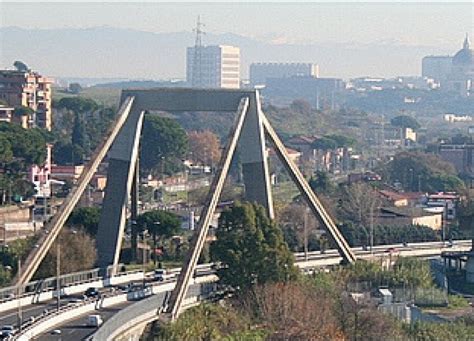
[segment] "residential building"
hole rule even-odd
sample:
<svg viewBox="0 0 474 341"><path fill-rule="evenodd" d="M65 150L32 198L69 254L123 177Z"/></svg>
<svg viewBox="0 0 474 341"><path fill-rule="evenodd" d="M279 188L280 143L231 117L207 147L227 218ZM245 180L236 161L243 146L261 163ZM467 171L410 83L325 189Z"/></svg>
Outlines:
<svg viewBox="0 0 474 341"><path fill-rule="evenodd" d="M187 63L186 76L188 84L193 87L206 88L240 88L240 50L238 47L222 45L214 46L187 47Z"/></svg>
<svg viewBox="0 0 474 341"><path fill-rule="evenodd" d="M0 122L4 122L11 123L13 118L14 118L14 108L10 106L0 105Z"/></svg>
<svg viewBox="0 0 474 341"><path fill-rule="evenodd" d="M22 106L27 107L33 110L33 114L26 118L26 124L28 128L34 127L38 127L50 130L52 126L51 91L52 80L32 71L0 70L0 100L6 101L10 107L17 107Z"/></svg>
<svg viewBox="0 0 474 341"><path fill-rule="evenodd" d="M267 79L272 78L306 77L310 77L319 78L319 65L312 63L253 63L250 65L249 76L251 85L262 85L266 84Z"/></svg>
<svg viewBox="0 0 474 341"><path fill-rule="evenodd" d="M431 194L430 193L427 197L426 207L431 208L438 208L438 210L435 209L434 211L439 211L443 212L444 218L447 220L452 220L456 218L456 209L457 205L460 200L460 196L456 193L448 192L447 193L443 192Z"/></svg>
<svg viewBox="0 0 474 341"><path fill-rule="evenodd" d="M29 170L28 175L28 179L34 186L36 192L35 195L37 197L49 197L51 194L51 186L52 182L51 175L51 155L52 145L47 143L46 150L47 148L47 153L44 165L41 166L37 165L32 165Z"/></svg>
<svg viewBox="0 0 474 341"><path fill-rule="evenodd" d="M424 226L430 227L434 230L441 230L443 226L443 222L442 213L436 213L428 212L422 208L414 207L384 207L380 209L377 219L378 224L386 226L405 226L409 225Z"/></svg>
<svg viewBox="0 0 474 341"><path fill-rule="evenodd" d="M474 144L470 143L455 144L449 143L439 145L439 156L444 160L453 164L456 169L457 173L462 173L468 175L472 174L472 170L474 155Z"/></svg>

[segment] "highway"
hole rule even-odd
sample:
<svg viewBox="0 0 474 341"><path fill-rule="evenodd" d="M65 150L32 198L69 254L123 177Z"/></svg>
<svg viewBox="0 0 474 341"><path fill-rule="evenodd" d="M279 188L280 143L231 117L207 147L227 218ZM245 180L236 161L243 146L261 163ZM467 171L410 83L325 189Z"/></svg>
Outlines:
<svg viewBox="0 0 474 341"><path fill-rule="evenodd" d="M469 250L471 246L471 240L467 241L457 241L452 245L437 242L410 244L404 247L400 244L394 245L387 245L377 246L373 248L372 252L358 248L353 249L354 253L360 258L376 257L398 255L414 255L430 257L437 256L443 251ZM51 329L38 338L42 340L81 340L94 332L94 328L84 326L85 322L86 316L91 313L87 313L77 318L75 318ZM316 252L311 252L306 255L307 261L304 253L295 253L296 263L301 269L308 269L310 270L319 266L338 264L341 258L336 250L328 250L324 253ZM42 303L26 305L22 307L23 322L34 316L39 316L46 309L53 311L56 307L56 300L52 299ZM120 310L137 301L122 302L114 306L98 310L104 320L108 319ZM0 318L0 325L16 325L17 321L17 308L3 311ZM198 270L200 275L208 274L212 272L209 264L204 265L200 265ZM51 331L58 328L62 331L62 335L52 335ZM63 306L68 304L73 296L68 297L63 297ZM175 275L180 269L174 269ZM76 298L82 296L76 294ZM153 279L149 277L149 282Z"/></svg>
<svg viewBox="0 0 474 341"><path fill-rule="evenodd" d="M76 319L71 320L62 325L49 330L45 333L38 336L35 340L47 341L51 341L55 340L60 341L76 341L85 339L94 333L98 328L87 326L87 317L89 314L87 313ZM128 301L125 303L116 305L112 307L100 309L96 313L100 315L105 322L119 311L124 308L136 302L137 301ZM61 330L61 334L53 334L52 331L57 329Z"/></svg>

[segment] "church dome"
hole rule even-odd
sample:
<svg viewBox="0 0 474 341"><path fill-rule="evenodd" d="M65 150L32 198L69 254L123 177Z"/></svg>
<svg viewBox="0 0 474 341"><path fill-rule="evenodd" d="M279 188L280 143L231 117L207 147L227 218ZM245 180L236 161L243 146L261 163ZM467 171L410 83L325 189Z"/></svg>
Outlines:
<svg viewBox="0 0 474 341"><path fill-rule="evenodd" d="M470 48L470 44L468 36L466 34L466 37L464 41L463 47L461 50L457 52L453 58L452 63L455 65L469 65L474 64L474 51Z"/></svg>

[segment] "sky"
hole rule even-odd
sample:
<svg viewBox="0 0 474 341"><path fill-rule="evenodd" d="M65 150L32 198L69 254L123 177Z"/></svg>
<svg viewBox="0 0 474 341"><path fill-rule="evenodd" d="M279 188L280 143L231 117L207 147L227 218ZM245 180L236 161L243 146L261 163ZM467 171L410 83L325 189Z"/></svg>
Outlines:
<svg viewBox="0 0 474 341"><path fill-rule="evenodd" d="M206 31L213 33L234 33L258 39L274 41L276 43L310 43L314 42L363 43L395 42L410 45L433 46L438 45L444 48L453 48L459 46L459 36L474 32L474 2L469 1L460 3L442 2L433 3L404 1L400 2L336 2L324 1L317 3L299 1L291 3L275 2L246 3L242 2L186 2L178 1L173 3L141 1L117 2L75 2L71 1L55 2L40 2L28 3L23 1L7 2L1 0L0 5L0 27L15 26L26 28L79 28L105 26L135 29L152 32L170 32L191 31L195 23L197 15L201 15Z"/></svg>
<svg viewBox="0 0 474 341"><path fill-rule="evenodd" d="M223 37L228 32L270 44L274 52L242 50L243 76L247 76L248 63L264 61L314 61L320 63L323 76L347 78L362 75L389 77L420 74L421 58L428 54L453 54L461 48L465 33L469 34L474 44L474 0L461 2L434 2L402 0L398 2L383 1L375 2L346 1L294 2L214 2L208 1L192 2L130 1L126 2L72 1L27 2L19 0L12 2L0 0L0 28L17 27L31 30L16 38L0 36L0 63L2 68L12 64L12 60L25 59L36 68L56 76L106 77L155 78L182 78L185 70L184 53L186 46L192 43L192 32L199 14L209 41L213 37ZM75 45L67 40L57 44L47 32L37 36L38 29L82 28L108 27L158 33L188 32L189 41L176 51L161 55L161 46L143 51L143 67L140 71L133 57L135 40L128 43L112 65L106 56L113 55L112 50L99 50L110 43L112 38L93 36ZM86 61L94 53L80 45L89 43L101 52L92 57L107 60L102 64ZM165 63L154 59L155 54L168 58ZM46 44L36 43L35 37L41 37L36 40L51 39ZM77 59L64 63L64 56L73 56ZM302 49L301 45L318 46L312 49ZM294 52L306 50L305 56ZM144 34L138 40L146 39ZM172 42L166 46L173 48Z"/></svg>

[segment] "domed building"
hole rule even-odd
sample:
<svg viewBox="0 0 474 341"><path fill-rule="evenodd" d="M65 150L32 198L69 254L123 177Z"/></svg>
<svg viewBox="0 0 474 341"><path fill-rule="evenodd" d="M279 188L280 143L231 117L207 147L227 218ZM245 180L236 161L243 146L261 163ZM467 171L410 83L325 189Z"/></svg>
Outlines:
<svg viewBox="0 0 474 341"><path fill-rule="evenodd" d="M456 92L463 96L474 96L474 51L471 47L468 35L467 34L463 44L463 48L456 53L452 59L452 63L450 75L448 76L447 83L447 90Z"/></svg>

